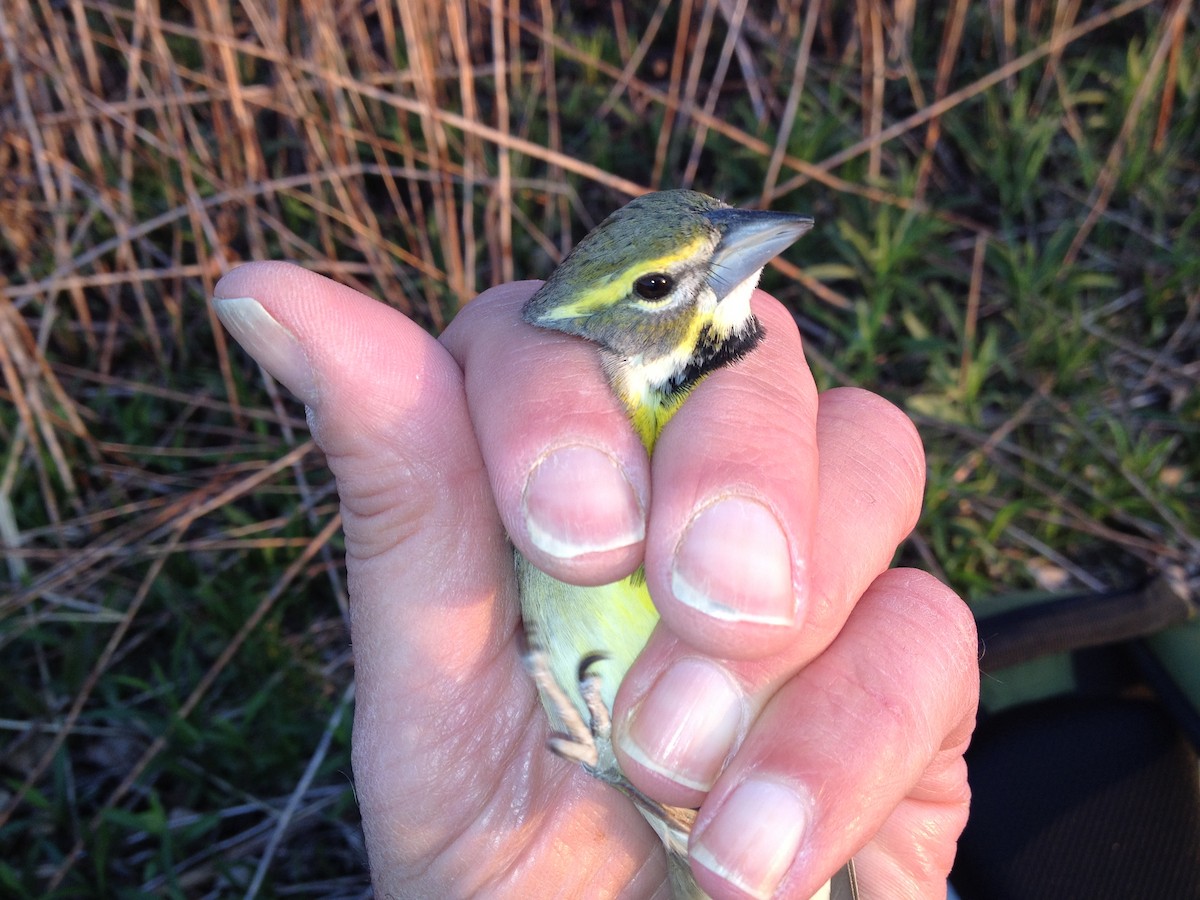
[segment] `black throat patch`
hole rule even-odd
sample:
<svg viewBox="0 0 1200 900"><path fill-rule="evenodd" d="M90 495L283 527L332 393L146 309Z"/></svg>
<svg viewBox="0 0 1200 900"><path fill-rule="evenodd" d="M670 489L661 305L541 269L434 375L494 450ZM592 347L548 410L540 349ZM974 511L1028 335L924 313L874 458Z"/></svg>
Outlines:
<svg viewBox="0 0 1200 900"><path fill-rule="evenodd" d="M742 331L720 340L708 324L702 328L693 354L686 367L661 386L662 393L668 397L688 392L708 373L738 361L754 349L764 337L765 331L759 320L751 315Z"/></svg>

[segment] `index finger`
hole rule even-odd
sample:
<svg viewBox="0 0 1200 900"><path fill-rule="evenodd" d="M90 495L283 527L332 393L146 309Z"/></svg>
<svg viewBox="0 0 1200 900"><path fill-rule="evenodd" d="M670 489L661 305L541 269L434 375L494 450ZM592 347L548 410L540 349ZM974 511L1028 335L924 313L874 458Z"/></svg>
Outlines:
<svg viewBox="0 0 1200 900"><path fill-rule="evenodd" d="M521 320L521 307L540 285L539 281L503 285L485 292L460 312L441 338L463 370L470 411L500 515L513 543L528 560L559 580L580 584L607 584L629 575L641 562L650 489L649 467L646 453L604 377L595 346L584 340L530 326Z"/></svg>

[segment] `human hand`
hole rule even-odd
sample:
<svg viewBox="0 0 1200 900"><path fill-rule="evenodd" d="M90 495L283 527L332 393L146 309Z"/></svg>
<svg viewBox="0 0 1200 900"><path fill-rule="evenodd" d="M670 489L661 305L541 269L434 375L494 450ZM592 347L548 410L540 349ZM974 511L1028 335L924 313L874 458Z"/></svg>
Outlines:
<svg viewBox="0 0 1200 900"><path fill-rule="evenodd" d="M667 896L666 867L656 838L625 797L546 751L547 723L519 659L517 605L506 529L525 556L561 580L600 584L629 574L641 561L664 621L623 684L614 713L623 770L637 786L664 803L701 807L691 845L698 880L714 897L809 896L853 853L864 897L930 897L942 892L969 798L963 754L973 722L978 682L972 617L950 590L921 572L887 569L896 546L916 522L925 475L921 445L908 419L879 397L849 388L816 395L790 316L763 293L754 300L769 337L753 355L704 381L667 427L650 462L600 372L590 345L523 325L518 311L536 284L505 285L469 304L438 343L396 311L297 267L267 262L241 267L218 283L216 294L218 312L239 342L311 408L310 425L336 477L344 515L357 685L353 772L379 895ZM740 573L751 565L760 584L791 580L792 625L717 619L674 596L673 566L733 607L760 612L763 595L740 592ZM562 559L531 543L529 521L558 532L580 551ZM745 500L759 501L774 514L766 520L746 512ZM716 527L727 513L737 522L732 532Z"/></svg>

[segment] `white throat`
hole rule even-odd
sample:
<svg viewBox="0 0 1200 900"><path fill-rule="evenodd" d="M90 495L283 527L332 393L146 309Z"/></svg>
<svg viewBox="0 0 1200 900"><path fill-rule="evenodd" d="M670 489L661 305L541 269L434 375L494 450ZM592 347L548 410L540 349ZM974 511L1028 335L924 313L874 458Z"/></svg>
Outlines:
<svg viewBox="0 0 1200 900"><path fill-rule="evenodd" d="M750 298L763 270L759 269L735 287L724 299L717 303L712 320L714 328L719 335L729 335L744 330L751 318Z"/></svg>

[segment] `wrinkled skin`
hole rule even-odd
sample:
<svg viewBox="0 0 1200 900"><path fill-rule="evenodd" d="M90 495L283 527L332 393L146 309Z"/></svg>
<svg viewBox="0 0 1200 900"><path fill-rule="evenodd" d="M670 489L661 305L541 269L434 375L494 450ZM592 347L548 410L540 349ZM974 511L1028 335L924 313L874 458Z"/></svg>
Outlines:
<svg viewBox="0 0 1200 900"><path fill-rule="evenodd" d="M713 897L808 897L853 853L865 898L941 897L969 801L963 755L974 721L978 684L975 629L968 611L954 593L924 572L888 568L896 547L916 523L924 484L924 453L910 420L884 399L855 388L817 394L789 314L761 291L752 301L769 337L750 357L702 383L663 434L651 465L608 388L589 344L523 325L518 312L537 284L521 282L488 291L466 308L439 342L387 306L292 265L262 262L240 268L219 282L216 298L256 298L216 306L236 339L310 408L310 424L336 478L344 516L357 686L352 762L375 886L381 898L482 895L667 897L666 870L658 841L625 798L545 750L546 721L520 660L510 538L528 558L561 580L595 584L619 579L642 564L663 620L617 697L614 721L622 767L642 790L664 803L700 807L693 843L696 878ZM763 502L779 522L786 551L763 564L790 566L795 616L790 625L714 618L674 596L671 572L683 555L693 569L712 566L711 591L738 591L728 574L776 547L738 529L699 553L687 541L694 515L729 496ZM579 552L558 556L533 544L531 521L563 532ZM782 805L755 807L779 841L756 834L742 799L770 796ZM598 450L566 453L549 482L532 488L529 474L560 449ZM720 728L695 728L712 707L726 711ZM791 809L797 815L774 822L770 812Z"/></svg>

